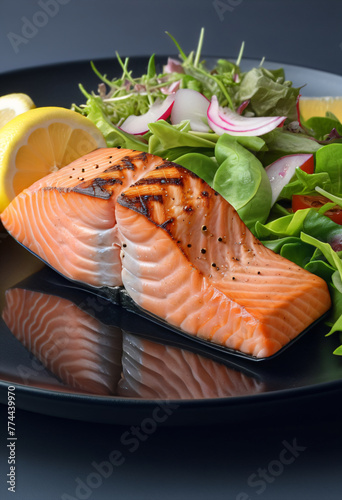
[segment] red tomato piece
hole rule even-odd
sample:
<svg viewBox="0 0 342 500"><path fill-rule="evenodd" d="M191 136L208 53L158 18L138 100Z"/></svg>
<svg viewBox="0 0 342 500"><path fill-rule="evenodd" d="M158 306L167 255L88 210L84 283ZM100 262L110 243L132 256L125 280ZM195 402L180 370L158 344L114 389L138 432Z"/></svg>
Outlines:
<svg viewBox="0 0 342 500"><path fill-rule="evenodd" d="M295 213L297 210L311 208L319 209L325 204L332 201L327 198L320 195L313 196L301 195L292 195L292 209ZM329 217L332 221L338 224L342 225L342 208L336 205L335 207L325 212L324 215Z"/></svg>
<svg viewBox="0 0 342 500"><path fill-rule="evenodd" d="M301 170L302 170L308 174L313 174L314 172L314 157L312 154L309 159L300 166Z"/></svg>

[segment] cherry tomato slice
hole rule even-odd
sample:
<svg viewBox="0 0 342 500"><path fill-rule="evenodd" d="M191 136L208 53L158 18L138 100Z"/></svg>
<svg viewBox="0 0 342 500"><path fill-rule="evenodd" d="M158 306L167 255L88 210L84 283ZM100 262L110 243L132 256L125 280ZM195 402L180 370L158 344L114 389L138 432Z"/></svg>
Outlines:
<svg viewBox="0 0 342 500"><path fill-rule="evenodd" d="M332 201L327 198L320 195L313 196L301 195L292 195L292 209L295 213L297 210L311 208L319 209L325 204ZM324 213L324 215L329 217L332 221L338 224L342 225L342 208L337 206L329 210Z"/></svg>
<svg viewBox="0 0 342 500"><path fill-rule="evenodd" d="M309 159L300 166L300 169L307 173L308 174L313 174L314 172L314 157L312 154Z"/></svg>

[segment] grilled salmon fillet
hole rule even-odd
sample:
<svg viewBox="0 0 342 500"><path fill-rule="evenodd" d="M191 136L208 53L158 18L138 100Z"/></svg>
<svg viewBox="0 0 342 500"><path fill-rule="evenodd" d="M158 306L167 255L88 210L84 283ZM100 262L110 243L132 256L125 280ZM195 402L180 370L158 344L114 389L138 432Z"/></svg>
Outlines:
<svg viewBox="0 0 342 500"><path fill-rule="evenodd" d="M17 196L1 215L3 224L13 237L67 278L97 287L123 285L134 301L143 309L187 333L256 357L269 357L283 347L328 310L331 304L328 288L324 281L263 246L247 228L231 205L196 175L177 165L150 154L126 149L103 148L89 154L37 182Z"/></svg>
<svg viewBox="0 0 342 500"><path fill-rule="evenodd" d="M146 173L165 162L161 158L137 151L117 148L101 148L76 160L69 165L41 179L18 195L4 211L1 216L2 223L9 233L18 241L56 270L67 278L97 287L121 285L121 267L118 247L114 244L113 231L116 223L115 214L115 201L120 192L136 181Z"/></svg>
<svg viewBox="0 0 342 500"><path fill-rule="evenodd" d="M263 246L247 228L231 205L201 179L184 168L171 163L159 167L147 174L118 197L116 209L117 224L116 228L117 240L121 248L123 285L135 302L143 309L187 333L259 358L271 356L293 339L329 309L331 302L327 285L322 279L310 273Z"/></svg>

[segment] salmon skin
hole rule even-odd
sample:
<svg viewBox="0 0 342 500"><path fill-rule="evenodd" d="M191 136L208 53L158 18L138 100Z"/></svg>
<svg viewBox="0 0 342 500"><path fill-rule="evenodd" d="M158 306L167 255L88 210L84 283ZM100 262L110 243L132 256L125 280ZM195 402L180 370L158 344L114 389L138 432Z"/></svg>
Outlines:
<svg viewBox="0 0 342 500"><path fill-rule="evenodd" d="M123 286L136 304L144 310L191 335L241 352L256 358L271 357L320 317L331 307L331 301L327 285L322 279L306 271L262 245L247 228L231 205L196 175L177 165L171 163L151 171L119 196L116 208L117 224L116 228L117 240L121 248Z"/></svg>
<svg viewBox="0 0 342 500"><path fill-rule="evenodd" d="M147 153L119 148L101 148L76 160L69 165L41 179L17 196L1 215L2 224L14 238L65 277L95 287L112 287L121 285L121 266L118 247L114 243L113 234L116 222L115 213L115 202L121 191L129 186L145 174L156 167L165 163L163 159Z"/></svg>

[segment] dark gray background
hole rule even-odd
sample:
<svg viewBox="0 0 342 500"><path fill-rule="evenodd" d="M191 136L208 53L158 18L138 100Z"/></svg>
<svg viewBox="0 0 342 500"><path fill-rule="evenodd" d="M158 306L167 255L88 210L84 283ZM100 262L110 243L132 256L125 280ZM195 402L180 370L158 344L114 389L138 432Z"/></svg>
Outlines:
<svg viewBox="0 0 342 500"><path fill-rule="evenodd" d="M204 54L235 57L238 53L242 40L246 43L245 56L302 65L342 74L342 32L341 27L342 1L336 0L141 0L0 0L0 28L1 38L0 71L64 61L109 57L114 57L116 50L122 55L168 54L175 47L165 34L166 30L173 34L186 51L195 48L201 26L206 28ZM41 15L43 3L49 12Z"/></svg>
<svg viewBox="0 0 342 500"><path fill-rule="evenodd" d="M20 68L38 66L56 62L114 57L117 50L121 55L167 54L174 51L174 46L164 32L170 31L187 51L195 47L201 26L206 28L204 54L232 57L237 56L242 40L246 41L245 56L306 66L342 74L342 1L256 0L137 0L116 1L104 0L61 0L54 12L42 17L39 13L48 0L0 0L0 73ZM250 415L247 422L210 427L160 428L88 498L99 500L116 499L149 500L170 499L223 500L238 499L240 493L245 492L251 499L274 500L332 500L341 498L341 398L334 395L329 413L325 406L313 405L312 418L302 418L275 420L254 421L255 415ZM75 495L76 477L83 479L92 471L91 463L105 461L110 452L118 446L122 433L128 429L122 427L83 423L43 416L19 410L17 418L18 439L17 452L17 493L7 494L5 481L7 452L4 438L0 442L0 499L13 498L17 500L58 500L65 493ZM292 443L294 438L305 450L260 495L247 484L248 477L278 458L285 440ZM5 408L1 406L0 437L6 432ZM28 21L43 24L40 28L28 30ZM16 36L22 37L14 48L12 38Z"/></svg>

